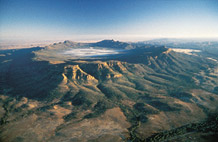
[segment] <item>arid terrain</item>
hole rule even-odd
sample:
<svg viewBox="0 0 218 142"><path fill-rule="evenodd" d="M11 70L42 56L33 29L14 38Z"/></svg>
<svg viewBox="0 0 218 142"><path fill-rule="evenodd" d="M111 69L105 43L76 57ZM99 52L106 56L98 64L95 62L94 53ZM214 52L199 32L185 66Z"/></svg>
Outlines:
<svg viewBox="0 0 218 142"><path fill-rule="evenodd" d="M141 42L135 43L129 43L110 40L104 40L96 43L82 43L67 41L56 43L43 47L38 47L23 49L14 49L0 50L0 141L5 142L31 142L48 141L53 142L57 141L102 142L112 142L126 141L130 142L151 141L213 141L217 140L218 128L218 54L215 42L213 48L208 46L207 50L204 50L206 45L202 46L198 43L194 48L184 44L175 46L159 43L145 43Z"/></svg>

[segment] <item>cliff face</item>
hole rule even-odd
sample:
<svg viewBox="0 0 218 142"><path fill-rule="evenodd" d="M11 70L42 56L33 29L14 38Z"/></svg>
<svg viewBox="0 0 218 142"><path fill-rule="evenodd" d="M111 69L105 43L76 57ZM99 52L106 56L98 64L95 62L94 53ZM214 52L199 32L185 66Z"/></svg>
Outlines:
<svg viewBox="0 0 218 142"><path fill-rule="evenodd" d="M65 66L64 69L64 75L70 80L75 82L76 83L89 83L91 82L96 83L98 82L94 77L89 74L88 74L82 70L79 66L80 65L67 65L69 66Z"/></svg>

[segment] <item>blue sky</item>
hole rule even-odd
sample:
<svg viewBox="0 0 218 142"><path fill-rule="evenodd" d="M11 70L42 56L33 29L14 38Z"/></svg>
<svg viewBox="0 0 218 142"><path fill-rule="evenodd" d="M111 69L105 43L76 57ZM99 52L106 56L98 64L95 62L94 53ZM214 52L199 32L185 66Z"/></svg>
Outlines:
<svg viewBox="0 0 218 142"><path fill-rule="evenodd" d="M129 40L140 37L141 38L180 37L185 38L194 37L198 37L202 38L207 37L218 37L218 0L0 0L0 38L3 39L57 39L86 40L106 38L121 38Z"/></svg>

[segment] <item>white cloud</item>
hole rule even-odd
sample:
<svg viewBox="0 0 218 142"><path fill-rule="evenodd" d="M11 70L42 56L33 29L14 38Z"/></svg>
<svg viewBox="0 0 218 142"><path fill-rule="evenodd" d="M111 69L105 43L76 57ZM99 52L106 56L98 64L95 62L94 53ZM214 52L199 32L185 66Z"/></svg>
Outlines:
<svg viewBox="0 0 218 142"><path fill-rule="evenodd" d="M69 55L77 57L85 57L96 56L111 55L115 54L119 54L120 51L118 50L101 49L96 49L92 47L88 48L78 49L74 49L68 50L63 52L63 54Z"/></svg>

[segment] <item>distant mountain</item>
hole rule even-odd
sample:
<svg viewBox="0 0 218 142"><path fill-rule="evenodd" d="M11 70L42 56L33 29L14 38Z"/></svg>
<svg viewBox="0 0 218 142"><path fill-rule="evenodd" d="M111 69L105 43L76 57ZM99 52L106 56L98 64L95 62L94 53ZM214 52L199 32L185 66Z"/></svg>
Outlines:
<svg viewBox="0 0 218 142"><path fill-rule="evenodd" d="M43 48L36 48L17 50L0 50L0 118L1 122L0 133L0 141L59 141L123 141L168 140L171 138L179 139L180 134L186 134L195 130L199 129L203 131L207 126L211 128L211 134L215 134L217 131L213 124L207 123L189 125L187 124L199 122L206 119L211 114L217 114L217 107L218 97L217 93L218 75L218 63L209 59L203 53L199 56L188 55L175 52L165 46L129 44L128 43L111 40L105 40L95 43L78 43L67 41L53 44ZM111 50L119 53L111 55L81 57L65 54L65 51L76 51L78 52L87 51L94 48Z"/></svg>
<svg viewBox="0 0 218 142"><path fill-rule="evenodd" d="M130 49L134 48L132 45L124 42L122 42L111 40L104 40L99 42L91 44L91 46L98 47L115 48L120 49Z"/></svg>

